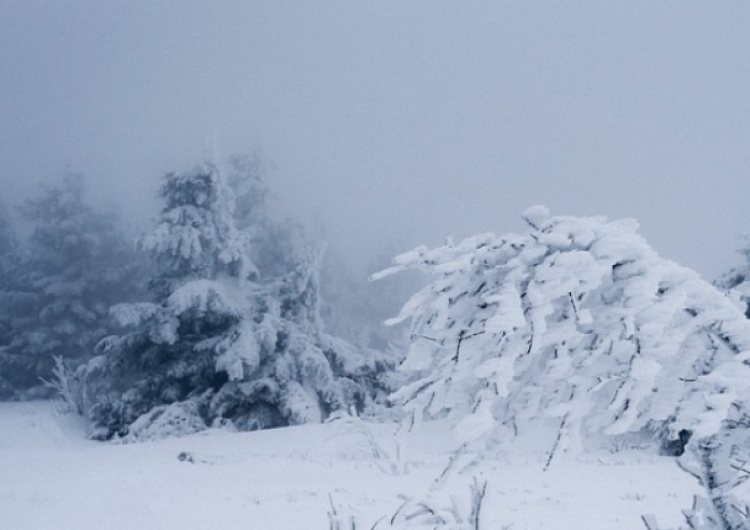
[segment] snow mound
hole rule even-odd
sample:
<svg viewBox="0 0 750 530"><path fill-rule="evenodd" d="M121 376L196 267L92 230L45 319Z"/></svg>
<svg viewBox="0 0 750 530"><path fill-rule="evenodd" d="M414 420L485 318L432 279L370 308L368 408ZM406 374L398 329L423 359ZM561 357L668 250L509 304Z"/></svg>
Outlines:
<svg viewBox="0 0 750 530"><path fill-rule="evenodd" d="M159 406L142 415L131 424L126 435L120 440L125 443L152 441L173 437L179 437L205 430L207 426L199 415L197 405L191 401Z"/></svg>

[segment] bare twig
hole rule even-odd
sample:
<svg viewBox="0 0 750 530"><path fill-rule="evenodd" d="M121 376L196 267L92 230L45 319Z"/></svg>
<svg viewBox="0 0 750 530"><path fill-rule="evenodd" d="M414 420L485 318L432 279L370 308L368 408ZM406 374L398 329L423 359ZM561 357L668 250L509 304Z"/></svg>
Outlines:
<svg viewBox="0 0 750 530"><path fill-rule="evenodd" d="M487 486L487 481L482 481L481 486L475 476L474 481L471 488L472 496L471 518L471 522L473 526L473 530L480 530L480 518L482 503L486 494Z"/></svg>
<svg viewBox="0 0 750 530"><path fill-rule="evenodd" d="M647 530L658 530L658 525L656 520L653 515L641 515L641 519Z"/></svg>
<svg viewBox="0 0 750 530"><path fill-rule="evenodd" d="M569 414L566 414L562 419L560 424L556 438L546 463L543 469L545 472L549 468L558 448L561 441L567 420Z"/></svg>

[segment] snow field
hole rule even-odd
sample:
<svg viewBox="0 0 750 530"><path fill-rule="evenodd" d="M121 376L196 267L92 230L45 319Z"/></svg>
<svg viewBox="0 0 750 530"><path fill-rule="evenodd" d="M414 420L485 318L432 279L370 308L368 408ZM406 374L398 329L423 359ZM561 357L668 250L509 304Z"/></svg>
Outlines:
<svg viewBox="0 0 750 530"><path fill-rule="evenodd" d="M357 529L368 529L383 515L379 528L388 528L388 520L406 498L425 500L432 506L449 507L452 496L460 506L468 496L468 477L461 483L454 478L436 488L434 480L445 466L454 441L445 423L427 423L414 432L397 435L398 427L392 424L365 425L344 422L244 433L211 430L181 438L129 445L95 442L84 439L85 427L75 416L55 414L54 404L41 403L0 403L0 527L15 530L69 530L328 529L332 501L339 519L353 518ZM701 493L697 483L669 458L629 451L573 456L558 454L545 472L546 438L539 437L511 444L495 459L486 461L476 473L489 483L481 511L482 530L573 529L577 530L642 529L641 514L653 514L662 528L676 528L682 521L679 510L690 507L693 493ZM397 438L401 447L400 460L396 455Z"/></svg>

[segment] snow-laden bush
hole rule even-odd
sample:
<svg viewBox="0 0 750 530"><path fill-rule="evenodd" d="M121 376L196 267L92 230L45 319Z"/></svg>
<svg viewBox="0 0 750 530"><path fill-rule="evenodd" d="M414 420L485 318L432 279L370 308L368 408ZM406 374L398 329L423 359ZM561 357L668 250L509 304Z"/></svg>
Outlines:
<svg viewBox="0 0 750 530"><path fill-rule="evenodd" d="M442 529L451 530L480 530L485 527L481 525L482 506L487 490L487 482L476 477L472 477L468 487L469 491L468 500L452 494L446 496L445 492L441 492L442 498L435 492L423 499L417 500L406 499L391 517L377 522L373 529L387 528L400 529L416 529L420 528L438 530ZM492 523L498 524L498 520Z"/></svg>
<svg viewBox="0 0 750 530"><path fill-rule="evenodd" d="M714 455L737 452L743 445L728 438L746 437L750 408L750 322L745 318L742 305L703 280L695 272L660 257L637 233L637 223L630 221L607 222L604 218L551 217L543 207L532 208L523 215L530 228L527 234L481 235L431 250L421 247L395 258L393 267L376 275L375 279L406 269L416 269L436 276L434 282L412 297L392 323L411 320L411 341L402 369L412 373L413 382L396 392L392 398L423 417L452 417L461 448L482 453L509 436L548 421L559 430L550 458L558 450L596 446L621 436L650 433L674 454L681 454L688 439L703 463L703 476L714 497L733 503L723 481L714 480L712 469L726 462L713 460Z"/></svg>

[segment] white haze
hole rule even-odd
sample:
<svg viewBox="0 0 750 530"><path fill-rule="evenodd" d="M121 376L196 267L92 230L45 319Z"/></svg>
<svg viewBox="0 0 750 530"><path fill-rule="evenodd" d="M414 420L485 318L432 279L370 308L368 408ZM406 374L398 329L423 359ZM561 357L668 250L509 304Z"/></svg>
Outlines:
<svg viewBox="0 0 750 530"><path fill-rule="evenodd" d="M645 236L660 253L697 270L710 279L733 263L739 235L748 230L746 214L750 188L750 4L741 2L479 2L225 1L29 2L0 0L0 199L11 204L33 192L36 180L58 178L67 169L86 174L95 197L116 203L139 224L153 212L155 189L164 171L188 169L202 158L205 136L216 137L220 152L228 154L260 148L273 166L268 179L287 208L313 226L324 226L328 237L360 269L369 267L385 253L486 231L499 233L520 228L519 213L532 204L544 203L555 213L638 218Z"/></svg>

